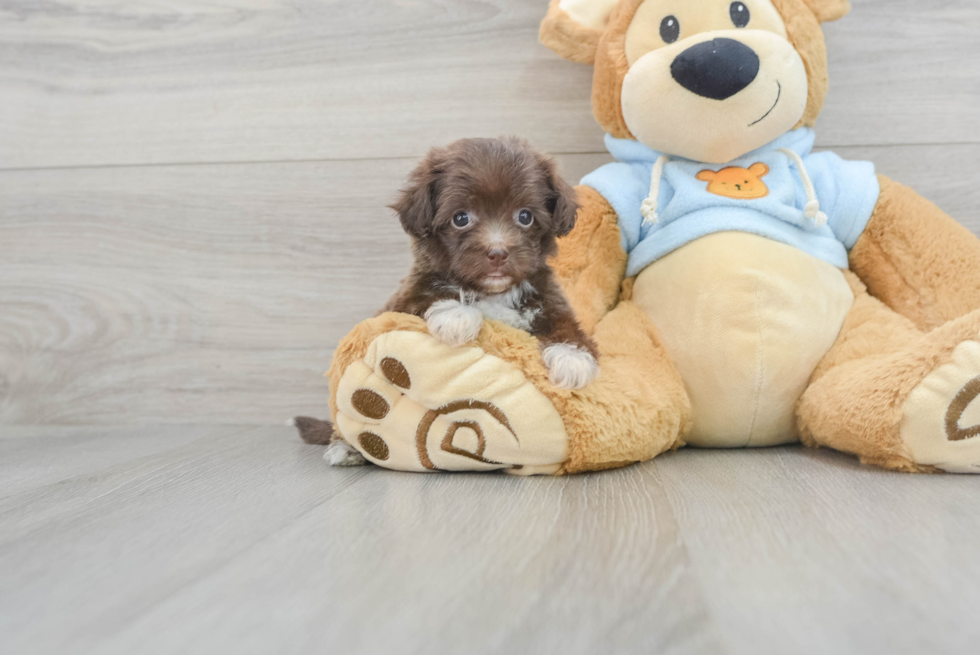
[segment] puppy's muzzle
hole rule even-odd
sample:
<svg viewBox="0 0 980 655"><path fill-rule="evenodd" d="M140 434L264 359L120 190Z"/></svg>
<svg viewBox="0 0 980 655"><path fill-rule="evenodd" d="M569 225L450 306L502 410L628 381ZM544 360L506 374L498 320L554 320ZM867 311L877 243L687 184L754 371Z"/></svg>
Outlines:
<svg viewBox="0 0 980 655"><path fill-rule="evenodd" d="M758 75L760 64L759 57L751 48L736 40L725 38L718 38L694 45L680 53L671 64L671 76L684 88L700 96L716 100L725 100L745 89Z"/></svg>

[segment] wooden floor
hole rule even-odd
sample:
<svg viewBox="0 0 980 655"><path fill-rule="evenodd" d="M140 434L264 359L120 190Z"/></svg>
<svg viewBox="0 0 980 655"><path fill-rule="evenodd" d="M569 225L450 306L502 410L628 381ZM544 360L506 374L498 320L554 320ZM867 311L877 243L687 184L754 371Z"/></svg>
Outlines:
<svg viewBox="0 0 980 655"><path fill-rule="evenodd" d="M285 428L224 426L203 428L10 428L0 442L0 651L7 653L662 653L975 653L980 630L975 614L980 602L980 504L974 479L960 476L911 476L861 468L844 455L795 447L754 451L682 451L618 471L554 479L482 475L400 474L371 468L329 469L312 446L303 445Z"/></svg>
<svg viewBox="0 0 980 655"><path fill-rule="evenodd" d="M562 61L535 42L546 0L0 0L0 653L752 653L976 653L980 637L980 479L948 476L909 476L864 469L842 455L791 448L731 452L683 451L619 471L558 479L519 479L498 475L406 475L371 469L331 469L281 423L290 415L326 413L325 371L337 340L382 303L408 267L407 241L386 206L416 159L430 146L462 137L518 133L556 156L571 181L609 160L590 110L590 69ZM832 89L818 126L818 144L850 159L873 159L879 171L911 185L980 234L980 4L974 0L855 0L852 16L826 27Z"/></svg>

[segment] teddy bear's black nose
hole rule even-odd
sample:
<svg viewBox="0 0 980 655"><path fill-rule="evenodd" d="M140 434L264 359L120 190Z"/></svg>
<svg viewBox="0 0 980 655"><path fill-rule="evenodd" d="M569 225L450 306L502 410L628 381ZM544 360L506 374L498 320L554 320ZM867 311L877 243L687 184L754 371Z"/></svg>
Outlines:
<svg viewBox="0 0 980 655"><path fill-rule="evenodd" d="M679 84L697 95L717 100L724 100L736 94L748 86L757 76L760 64L758 55L749 47L738 41L726 38L719 38L694 45L680 53L671 64L671 75Z"/></svg>

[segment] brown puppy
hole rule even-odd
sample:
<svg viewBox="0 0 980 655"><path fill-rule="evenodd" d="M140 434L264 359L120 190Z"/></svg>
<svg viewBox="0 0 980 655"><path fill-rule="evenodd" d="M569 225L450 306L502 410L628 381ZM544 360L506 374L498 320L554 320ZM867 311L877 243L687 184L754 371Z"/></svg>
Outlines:
<svg viewBox="0 0 980 655"><path fill-rule="evenodd" d="M556 237L563 236L573 228L578 207L573 189L557 175L555 163L518 138L497 139L463 139L443 148L433 148L410 176L409 182L392 206L413 242L414 268L381 311L410 313L425 319L430 332L444 342L456 346L477 338L485 318L496 319L539 338L543 359L554 385L573 390L589 384L598 374L597 347L581 329L546 260L557 251ZM366 463L360 454L335 437L330 423L300 416L292 421L306 442L324 444L334 441L325 458L333 465L350 466Z"/></svg>
<svg viewBox="0 0 980 655"><path fill-rule="evenodd" d="M414 171L394 206L405 231L413 238L414 268L383 310L410 313L425 318L431 333L447 344L458 345L476 339L485 318L499 320L538 337L551 380L557 386L576 390L589 383L598 375L597 348L580 327L547 262L547 257L556 253L556 238L571 231L578 207L573 189L556 174L554 161L532 150L522 139L465 139L431 151Z"/></svg>

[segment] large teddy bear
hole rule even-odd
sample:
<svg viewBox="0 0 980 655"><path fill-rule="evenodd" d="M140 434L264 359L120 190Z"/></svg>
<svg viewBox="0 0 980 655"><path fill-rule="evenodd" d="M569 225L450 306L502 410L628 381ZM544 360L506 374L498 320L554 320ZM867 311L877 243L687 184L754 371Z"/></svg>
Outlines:
<svg viewBox="0 0 980 655"><path fill-rule="evenodd" d="M909 472L980 472L980 369L980 240L910 189L876 174L870 162L848 162L829 152L812 153L814 124L827 91L827 62L820 22L841 18L850 8L844 0L553 0L541 28L541 41L561 56L594 66L593 110L616 162L602 167L581 180L579 219L552 262L586 332L593 336L601 353L598 381L576 392L552 387L533 337L489 320L475 342L451 348L429 335L421 318L387 313L359 324L338 346L331 370L331 412L340 435L374 465L409 471L505 470L517 474L559 474L618 467L688 444L704 447L766 446L797 441L852 453L868 464Z"/></svg>

